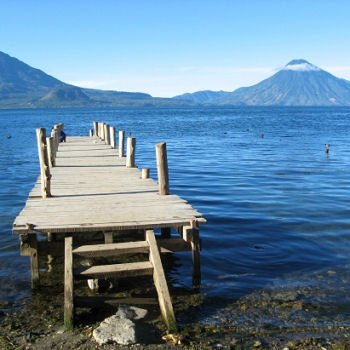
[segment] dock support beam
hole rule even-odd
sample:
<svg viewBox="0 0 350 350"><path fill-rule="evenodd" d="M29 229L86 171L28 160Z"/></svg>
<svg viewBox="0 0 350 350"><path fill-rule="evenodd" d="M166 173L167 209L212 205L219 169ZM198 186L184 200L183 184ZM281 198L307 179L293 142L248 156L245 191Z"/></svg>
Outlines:
<svg viewBox="0 0 350 350"><path fill-rule="evenodd" d="M64 324L65 330L72 330L74 326L74 296L73 273L73 265L72 242L72 237L65 237L65 254L64 277Z"/></svg>
<svg viewBox="0 0 350 350"><path fill-rule="evenodd" d="M127 140L127 152L126 167L131 168L135 167L135 160L136 142L136 138L132 137L128 137Z"/></svg>
<svg viewBox="0 0 350 350"><path fill-rule="evenodd" d="M46 130L43 128L36 129L37 141L39 157L40 166L41 180L41 186L42 198L46 198L51 197L51 176L50 172L48 156L46 140Z"/></svg>

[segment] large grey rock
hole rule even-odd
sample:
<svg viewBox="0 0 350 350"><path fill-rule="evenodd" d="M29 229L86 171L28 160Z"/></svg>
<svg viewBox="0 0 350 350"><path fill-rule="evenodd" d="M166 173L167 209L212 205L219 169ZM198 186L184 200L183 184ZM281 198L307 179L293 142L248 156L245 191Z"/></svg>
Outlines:
<svg viewBox="0 0 350 350"><path fill-rule="evenodd" d="M135 323L131 320L137 320L142 318L146 316L147 310L131 306L120 305L117 313L101 322L100 326L93 331L93 336L97 343L101 345L114 342L123 345L128 345L136 343L135 328Z"/></svg>
<svg viewBox="0 0 350 350"><path fill-rule="evenodd" d="M128 345L136 343L135 328L134 322L126 318L122 318L116 315L113 315L102 322L98 328L93 331L93 336L97 343L101 345L115 342L122 345Z"/></svg>

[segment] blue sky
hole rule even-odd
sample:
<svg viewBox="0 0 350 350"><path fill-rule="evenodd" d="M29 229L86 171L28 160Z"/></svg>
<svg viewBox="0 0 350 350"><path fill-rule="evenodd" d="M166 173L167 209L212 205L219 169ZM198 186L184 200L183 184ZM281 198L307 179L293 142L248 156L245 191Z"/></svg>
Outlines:
<svg viewBox="0 0 350 350"><path fill-rule="evenodd" d="M127 91L140 91L150 93L154 96L169 96L206 89L231 91L239 87L252 85L269 76L294 58L304 58L339 77L350 79L350 27L349 23L350 1L334 0L165 0L0 0L0 50L9 54L66 82L86 87Z"/></svg>

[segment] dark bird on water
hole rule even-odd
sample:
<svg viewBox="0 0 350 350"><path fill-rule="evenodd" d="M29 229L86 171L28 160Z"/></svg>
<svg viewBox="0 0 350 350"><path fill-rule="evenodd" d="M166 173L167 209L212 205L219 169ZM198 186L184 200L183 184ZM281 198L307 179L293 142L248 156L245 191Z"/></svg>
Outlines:
<svg viewBox="0 0 350 350"><path fill-rule="evenodd" d="M325 144L325 153L328 155L330 151L330 145L329 144Z"/></svg>

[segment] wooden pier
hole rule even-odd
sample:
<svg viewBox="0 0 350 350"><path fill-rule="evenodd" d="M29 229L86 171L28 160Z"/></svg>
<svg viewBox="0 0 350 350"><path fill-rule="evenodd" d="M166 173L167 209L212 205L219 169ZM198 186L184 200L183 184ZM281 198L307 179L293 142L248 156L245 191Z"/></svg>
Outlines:
<svg viewBox="0 0 350 350"><path fill-rule="evenodd" d="M39 261L38 256L41 249L50 255L50 248L58 247L65 256L65 328L72 328L74 315L74 281L73 256L104 257L121 256L132 253L149 253L148 260L144 262L93 266L79 273L87 278L139 276L149 274L153 277L163 318L169 330L176 329L175 318L159 252L192 251L194 285L200 284L200 258L199 225L205 222L204 218L184 200L177 196L170 194L166 148L164 143L156 145L156 151L158 183L149 177L149 169L137 169L136 164L136 139L131 137L124 140L125 131L119 131L117 141L115 128L103 123L95 122L89 136L67 137L66 142L58 142L63 129L63 124L56 125L47 138L45 129L37 129L37 138L41 173L23 209L13 223L13 232L20 235L21 254L31 257L32 285L35 289L39 284ZM90 238L92 233L101 234L103 241L94 245ZM137 239L136 233L143 234L143 240ZM75 243L85 239L86 243L82 244ZM126 153L124 148L125 140L127 144ZM57 242L61 236L61 245Z"/></svg>

